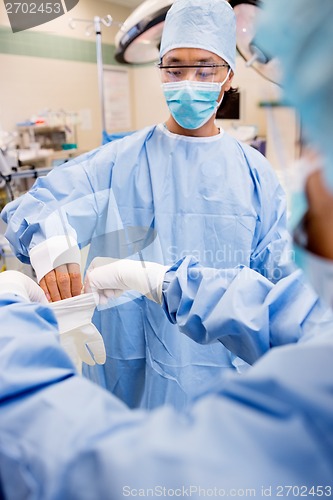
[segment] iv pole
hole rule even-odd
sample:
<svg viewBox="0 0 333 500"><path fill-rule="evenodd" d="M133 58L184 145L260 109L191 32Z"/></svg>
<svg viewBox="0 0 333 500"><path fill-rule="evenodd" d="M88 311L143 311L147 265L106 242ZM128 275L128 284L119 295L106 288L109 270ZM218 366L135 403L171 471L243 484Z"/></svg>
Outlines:
<svg viewBox="0 0 333 500"><path fill-rule="evenodd" d="M102 26L109 27L114 24L120 26L123 24L114 21L111 15L107 15L107 16L103 18L95 16L92 23L90 20L70 18L69 25L74 30L76 26L76 22L80 22L89 23L86 29L86 34L88 37L91 33L90 30L93 25L94 27L96 38L96 51L97 61L98 79L98 83L100 102L102 125L102 130L103 134L106 133L106 123L105 110L104 93L103 70L102 45L102 34L101 30Z"/></svg>

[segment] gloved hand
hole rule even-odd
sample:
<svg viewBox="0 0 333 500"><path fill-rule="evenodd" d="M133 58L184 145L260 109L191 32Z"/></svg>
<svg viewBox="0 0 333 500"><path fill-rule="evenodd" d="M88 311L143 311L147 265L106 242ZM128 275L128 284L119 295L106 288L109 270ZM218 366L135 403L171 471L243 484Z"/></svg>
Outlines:
<svg viewBox="0 0 333 500"><path fill-rule="evenodd" d="M130 290L134 290L144 295L151 300L160 304L162 300L162 286L165 274L170 267L155 263L144 261L135 261L127 259L117 260L106 258L95 258L92 262L87 272L85 283L85 292L92 291L97 297L99 304L105 304L109 298L119 297L125 291Z"/></svg>
<svg viewBox="0 0 333 500"><path fill-rule="evenodd" d="M20 272L12 270L0 272L0 294L15 294L20 296L32 302L37 302L41 303L48 304L47 299L42 289L38 286L36 282L24 274Z"/></svg>
<svg viewBox="0 0 333 500"><path fill-rule="evenodd" d="M106 360L106 353L103 339L97 328L90 322L96 305L92 294L83 294L49 304L57 319L59 327L61 344L74 363L79 373L82 373L82 362L92 365L96 364L104 364Z"/></svg>

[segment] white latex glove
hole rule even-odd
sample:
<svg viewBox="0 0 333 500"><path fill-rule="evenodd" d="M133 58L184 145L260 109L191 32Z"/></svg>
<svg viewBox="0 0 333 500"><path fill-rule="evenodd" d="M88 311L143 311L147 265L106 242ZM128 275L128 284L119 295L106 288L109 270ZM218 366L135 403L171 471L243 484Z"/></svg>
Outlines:
<svg viewBox="0 0 333 500"><path fill-rule="evenodd" d="M92 262L87 272L85 283L85 291L92 291L97 298L99 303L103 304L107 303L108 299L118 297L124 292L128 290L134 290L144 295L151 300L160 304L162 300L162 286L165 274L170 267L155 263L144 261L135 261L127 259L117 260L106 258L95 258Z"/></svg>
<svg viewBox="0 0 333 500"><path fill-rule="evenodd" d="M37 302L45 304L48 304L48 301L42 289L38 286L36 282L24 274L20 272L12 270L0 272L0 294L15 294L20 296L32 302Z"/></svg>
<svg viewBox="0 0 333 500"><path fill-rule="evenodd" d="M76 366L79 373L82 373L82 362L92 365L99 364L104 364L106 360L106 353L103 339L97 328L90 322L96 306L94 298L92 294L83 294L78 296L73 297L49 304L57 319L59 327L61 344Z"/></svg>

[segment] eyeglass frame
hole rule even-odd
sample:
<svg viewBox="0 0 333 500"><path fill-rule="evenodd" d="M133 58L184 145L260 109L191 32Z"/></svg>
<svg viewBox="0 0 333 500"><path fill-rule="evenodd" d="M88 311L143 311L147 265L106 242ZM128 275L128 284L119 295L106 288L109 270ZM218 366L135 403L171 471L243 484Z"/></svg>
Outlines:
<svg viewBox="0 0 333 500"><path fill-rule="evenodd" d="M190 68L194 69L203 68L210 68L225 67L229 68L231 66L227 63L223 64L208 63L193 65L179 64L172 64L164 65L161 63L156 63L156 67L160 69L164 69L183 68Z"/></svg>
<svg viewBox="0 0 333 500"><path fill-rule="evenodd" d="M224 67L230 69L230 65L227 63L220 64L218 63L210 63L204 62L201 64L190 65L186 64L170 64L164 65L162 64L164 63L160 62L155 64L155 66L159 69L163 70L164 69L180 69L185 68L197 70L199 69L210 68L214 69L215 68L220 68Z"/></svg>

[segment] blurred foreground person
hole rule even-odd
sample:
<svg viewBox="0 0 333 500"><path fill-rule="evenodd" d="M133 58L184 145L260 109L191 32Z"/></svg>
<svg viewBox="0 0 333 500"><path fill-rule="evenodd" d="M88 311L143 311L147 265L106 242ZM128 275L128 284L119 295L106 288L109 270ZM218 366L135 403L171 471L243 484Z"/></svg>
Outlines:
<svg viewBox="0 0 333 500"><path fill-rule="evenodd" d="M299 270L274 284L253 270L247 270L246 283L253 283L255 294L262 293L261 332L265 327L272 347L262 356L254 350L254 357L259 358L245 374L228 373L220 377L181 412L166 406L151 412L129 409L116 398L78 375L59 343L55 318L47 305L28 302L45 300L32 282L22 275L2 273L0 277L0 480L2 497L16 499L119 499L127 496L156 497L180 496L196 498L229 496L263 498L332 497L333 459L333 325L331 313L323 314L322 306L313 293L313 305L293 343L279 347L291 334L289 330L296 327L287 314L295 299L310 294ZM333 129L333 108L328 105L333 99L333 67L320 57L328 45L333 51L333 5L331 0L321 0L319 9L313 0L270 0L265 8L261 42L281 58L285 72L285 93L301 112L308 138L323 157L323 172L315 172L307 179L306 192L309 207L301 226L302 237L298 240L307 255L316 250L329 278L333 255L333 196L328 179L333 170L332 140L322 140L321 135L331 136ZM105 282L101 283L100 267L89 270L86 287L106 300L132 286L163 305L164 310L172 321L179 321L192 310L192 319L185 332L206 330L205 304L196 301L203 286L207 303L216 302L215 322L208 321L207 337L223 312L217 305L233 290L229 302L240 299L237 276L244 268L221 271L205 269L189 257L158 273L146 262L145 285L138 271L130 280L119 263L109 264L104 268ZM237 317L242 328L255 338L256 318ZM279 292L284 286L298 291L287 302ZM308 112L317 105L322 114ZM308 85L309 74L313 80L313 93ZM215 338L220 341L216 326ZM131 282L123 283L122 276Z"/></svg>

